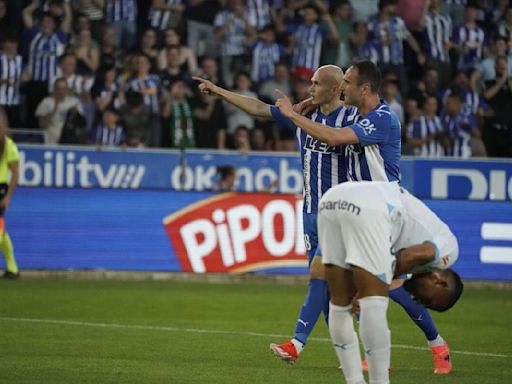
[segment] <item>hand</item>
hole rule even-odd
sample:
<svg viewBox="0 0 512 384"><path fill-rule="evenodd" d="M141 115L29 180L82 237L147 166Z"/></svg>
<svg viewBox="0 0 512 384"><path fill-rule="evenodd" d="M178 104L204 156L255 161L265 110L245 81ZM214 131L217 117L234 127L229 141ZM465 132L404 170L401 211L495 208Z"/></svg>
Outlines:
<svg viewBox="0 0 512 384"><path fill-rule="evenodd" d="M297 113L304 116L305 115L311 112L316 108L314 104L313 106L312 100L312 97L310 97L293 105L293 110Z"/></svg>
<svg viewBox="0 0 512 384"><path fill-rule="evenodd" d="M276 92L279 96L275 104L276 107L278 107L282 114L286 117L291 118L294 114L295 113L291 102L288 96L281 91L276 89Z"/></svg>
<svg viewBox="0 0 512 384"><path fill-rule="evenodd" d="M8 198L6 197L4 197L4 198L0 200L0 206L4 212L5 211L9 208L8 207L10 202Z"/></svg>
<svg viewBox="0 0 512 384"><path fill-rule="evenodd" d="M192 79L199 82L198 88L202 93L207 95L218 94L218 89L220 88L210 81L199 77L194 76Z"/></svg>

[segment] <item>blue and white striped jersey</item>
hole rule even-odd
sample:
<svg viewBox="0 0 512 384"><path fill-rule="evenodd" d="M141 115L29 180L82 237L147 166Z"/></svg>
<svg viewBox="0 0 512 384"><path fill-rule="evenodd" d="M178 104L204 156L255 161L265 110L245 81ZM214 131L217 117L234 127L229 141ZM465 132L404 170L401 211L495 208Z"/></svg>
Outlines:
<svg viewBox="0 0 512 384"><path fill-rule="evenodd" d="M271 5L269 0L247 0L245 7L245 15L250 25L259 31L264 27L272 23L271 15L270 11Z"/></svg>
<svg viewBox="0 0 512 384"><path fill-rule="evenodd" d="M446 43L450 42L452 31L452 22L449 15L437 14L430 12L426 15L424 32L427 37L424 39L426 46L425 52L427 57L445 62L449 62L449 57L445 48Z"/></svg>
<svg viewBox="0 0 512 384"><path fill-rule="evenodd" d="M458 44L462 49L458 65L459 68L466 70L475 68L483 57L483 53L486 36L484 30L476 25L474 28L469 28L463 25L458 27L454 30L453 39L454 43Z"/></svg>
<svg viewBox="0 0 512 384"><path fill-rule="evenodd" d="M294 47L293 51L292 64L292 68L304 67L314 71L319 68L321 49L322 51L322 43L326 35L325 29L319 24L316 23L310 26L304 25L299 25L293 32L292 38L294 42Z"/></svg>
<svg viewBox="0 0 512 384"><path fill-rule="evenodd" d="M131 90L140 92L147 88L156 88L158 91L160 88L160 81L159 77L155 75L150 74L145 77L141 79L136 77L128 80L125 86L127 90ZM158 113L159 109L159 91L155 94L151 95L143 95L144 104L148 106L153 113Z"/></svg>
<svg viewBox="0 0 512 384"><path fill-rule="evenodd" d="M219 28L224 27L227 23L232 22L221 41L221 56L236 56L243 55L245 52L246 30L244 21L240 18L236 17L230 10L225 10L220 12L215 16L214 23L214 27Z"/></svg>
<svg viewBox="0 0 512 384"><path fill-rule="evenodd" d="M409 138L422 139L438 134L444 131L443 126L439 117L435 115L432 119L425 116L421 116L413 121L407 135ZM426 157L439 157L444 155L444 149L438 140L434 139L428 143L423 144L421 147L417 147L413 149L414 155Z"/></svg>
<svg viewBox="0 0 512 384"><path fill-rule="evenodd" d="M112 23L118 21L129 21L131 22L136 21L137 15L137 0L107 0L105 7L105 19L107 23Z"/></svg>
<svg viewBox="0 0 512 384"><path fill-rule="evenodd" d="M485 100L480 96L478 92L469 89L462 92L461 96L462 106L462 112L465 114L469 114L476 115L476 114L480 108L486 109L487 107ZM452 93L452 89L447 89L442 96L442 104L444 105L448 96Z"/></svg>
<svg viewBox="0 0 512 384"><path fill-rule="evenodd" d="M180 13L174 11L168 10L156 9L152 6L150 9L148 17L150 26L158 30L162 31L169 27L174 27L178 24L180 17ZM165 0L164 4L168 6L175 6L184 5L182 0Z"/></svg>
<svg viewBox="0 0 512 384"><path fill-rule="evenodd" d="M22 57L18 55L11 57L0 53L0 105L5 106L15 106L20 104L20 88L21 76L23 68L23 62Z"/></svg>
<svg viewBox="0 0 512 384"><path fill-rule="evenodd" d="M334 147L313 138L299 128L289 119L283 116L277 107L271 105L271 112L273 117L277 123L290 129L295 129L299 143L303 167L304 187L304 213L317 213L318 203L323 194L331 187L347 180L345 166L343 150L341 146ZM357 109L353 107L346 108L342 106L337 109L328 115L324 115L320 112L319 108L307 117L314 121L338 129L342 127L351 125L357 120L358 116Z"/></svg>
<svg viewBox="0 0 512 384"><path fill-rule="evenodd" d="M407 38L410 34L404 22L400 17L396 16L385 22L382 22L377 15L370 19L368 24L369 40L373 41L379 56L379 63L386 64L401 64L404 62L403 46L403 40Z"/></svg>
<svg viewBox="0 0 512 384"><path fill-rule="evenodd" d="M350 181L360 181L364 180L375 181L400 181L401 127L400 122L397 116L390 108L387 104L381 102L377 107L365 115L360 117L357 123L350 125L359 139L359 144L346 146L345 151L347 178Z"/></svg>
<svg viewBox="0 0 512 384"><path fill-rule="evenodd" d="M474 127L476 127L476 121L474 117L462 112L453 116L445 114L441 117L441 120L445 131L449 136L452 142L449 150L447 154L454 157L463 158L467 158L471 157L471 135Z"/></svg>
<svg viewBox="0 0 512 384"><path fill-rule="evenodd" d="M377 49L373 41L368 41L361 46L357 46L353 44L351 46L353 60L370 60L375 64L379 63L378 62L379 57Z"/></svg>
<svg viewBox="0 0 512 384"><path fill-rule="evenodd" d="M30 39L29 52L29 60L28 64L31 75L31 79L34 81L44 81L49 82L54 79L58 68L58 59L64 52L67 39L67 34L61 31L57 31L50 35L43 34L38 27L34 27L29 30L29 34L33 37Z"/></svg>
<svg viewBox="0 0 512 384"><path fill-rule="evenodd" d="M113 147L114 146L118 146L124 143L125 139L124 129L120 124L113 128L110 128L103 123L99 123L94 131L93 140L95 144Z"/></svg>
<svg viewBox="0 0 512 384"><path fill-rule="evenodd" d="M274 77L274 66L284 56L285 52L283 47L276 43L268 44L260 40L255 43L252 48L252 64L251 77L254 83L258 84Z"/></svg>

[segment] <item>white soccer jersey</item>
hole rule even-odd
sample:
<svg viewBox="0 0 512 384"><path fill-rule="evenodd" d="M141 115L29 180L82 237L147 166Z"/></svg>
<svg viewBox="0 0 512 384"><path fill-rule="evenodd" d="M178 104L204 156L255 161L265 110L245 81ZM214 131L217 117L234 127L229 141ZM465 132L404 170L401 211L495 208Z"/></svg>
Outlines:
<svg viewBox="0 0 512 384"><path fill-rule="evenodd" d="M361 181L342 183L330 189L320 200L318 222L319 240L322 251L322 263L333 264L347 269L351 266L357 266L368 271L386 283L390 283L394 275L395 255L399 250L427 242L432 243L436 249L436 256L434 260L410 272L417 273L427 271L433 268L449 268L458 258L458 246L456 238L445 223L440 219L423 203L394 182L373 182Z"/></svg>
<svg viewBox="0 0 512 384"><path fill-rule="evenodd" d="M458 242L454 235L446 224L431 210L420 200L415 197L403 188L399 187L402 205L401 210L401 229L398 236L393 243L393 247L395 251L426 242L432 243L436 249L436 259L426 265L417 267L411 272L416 273L434 268L446 269L453 265L458 257Z"/></svg>

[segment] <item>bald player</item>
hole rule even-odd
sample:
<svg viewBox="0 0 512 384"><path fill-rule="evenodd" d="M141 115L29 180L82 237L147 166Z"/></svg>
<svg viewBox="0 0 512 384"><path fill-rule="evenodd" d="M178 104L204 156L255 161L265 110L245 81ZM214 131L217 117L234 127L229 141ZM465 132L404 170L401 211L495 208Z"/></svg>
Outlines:
<svg viewBox="0 0 512 384"><path fill-rule="evenodd" d="M318 248L317 221L318 204L321 197L329 188L347 180L347 174L344 157L344 151L340 145L330 145L314 138L302 130L290 119L285 117L277 107L265 103L257 99L240 95L222 88L205 79L194 77L199 83L199 88L203 93L216 95L257 118L273 119L279 124L296 132L302 160L304 181L304 201L303 212L304 238L307 252L310 276L307 294L296 323L295 334L292 339L280 345L270 344L271 351L278 357L291 364L295 362L305 345L322 311L327 320L329 309L329 298L324 273L324 268ZM316 108L305 116L308 120L322 124L331 131L356 123L358 115L355 107L346 108L340 98L344 73L338 66L328 65L319 68L311 79L310 92L313 104Z"/></svg>

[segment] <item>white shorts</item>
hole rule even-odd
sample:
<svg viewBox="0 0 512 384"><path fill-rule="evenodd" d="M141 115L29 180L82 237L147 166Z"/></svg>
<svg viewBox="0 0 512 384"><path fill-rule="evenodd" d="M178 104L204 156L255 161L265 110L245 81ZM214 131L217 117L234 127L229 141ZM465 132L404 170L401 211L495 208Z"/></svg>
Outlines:
<svg viewBox="0 0 512 384"><path fill-rule="evenodd" d="M397 217L398 207L401 203L398 194L400 189L396 183L347 182L336 186L330 189L322 198L319 205L318 224L319 241L322 254L322 263L331 264L347 269L354 265L371 273L389 285L393 277L395 257L392 251L393 236L396 232L399 221Z"/></svg>

